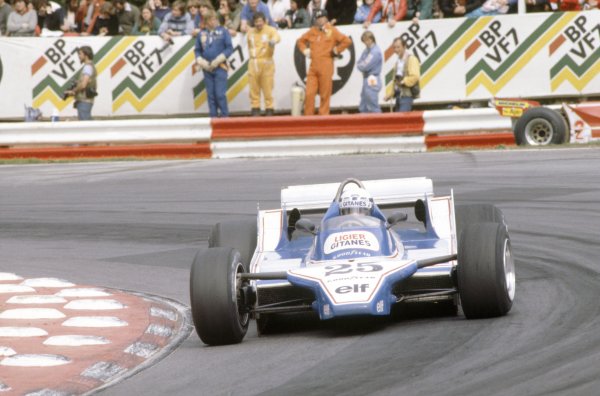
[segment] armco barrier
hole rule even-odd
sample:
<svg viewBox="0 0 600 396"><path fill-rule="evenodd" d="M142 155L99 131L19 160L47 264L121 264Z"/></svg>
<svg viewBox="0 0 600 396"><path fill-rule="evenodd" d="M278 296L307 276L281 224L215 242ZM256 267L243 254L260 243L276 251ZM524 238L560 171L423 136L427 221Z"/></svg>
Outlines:
<svg viewBox="0 0 600 396"><path fill-rule="evenodd" d="M166 157L189 158L211 158L212 155L209 142L204 143L190 144L165 144L157 145L153 144L137 145L105 146L64 147L12 148L0 148L0 158L9 159L25 158L54 159L93 158L113 158L136 157Z"/></svg>
<svg viewBox="0 0 600 396"><path fill-rule="evenodd" d="M213 158L269 157L300 156L358 154L413 152L425 151L425 142L423 136L409 136L379 137L357 137L353 138L343 137L317 139L313 138L307 139L263 140L248 140L212 141L211 148Z"/></svg>
<svg viewBox="0 0 600 396"><path fill-rule="evenodd" d="M322 116L311 116L297 117L291 116L269 117L253 117L213 119L212 126L212 140L249 139L267 139L311 137L356 136L391 135L422 135L424 124L422 112L411 112L409 113L366 114L357 114Z"/></svg>
<svg viewBox="0 0 600 396"><path fill-rule="evenodd" d="M512 128L511 118L501 116L495 108L476 108L474 109L465 109L425 111L423 115L425 125L423 130L425 134L430 134L434 133L438 134L471 132L482 131L510 131Z"/></svg>
<svg viewBox="0 0 600 396"><path fill-rule="evenodd" d="M0 124L0 146L48 146L84 144L165 143L194 142L208 142L211 136L210 119L198 118L196 119L156 119L134 120L86 121L55 122L11 123Z"/></svg>
<svg viewBox="0 0 600 396"><path fill-rule="evenodd" d="M499 133L510 129L510 119L500 119L489 109L472 109L398 113L293 117L289 116L216 119L200 118L174 119L92 121L88 122L24 123L0 124L0 158L66 158L83 157L88 158L142 156L212 158L261 157L351 154L356 153L389 153L422 151L441 146L488 146L514 144L512 133Z"/></svg>
<svg viewBox="0 0 600 396"><path fill-rule="evenodd" d="M425 142L427 150L442 147L491 147L501 145L515 145L515 140L512 133L486 133L483 134L444 135L443 136L429 135L425 136Z"/></svg>

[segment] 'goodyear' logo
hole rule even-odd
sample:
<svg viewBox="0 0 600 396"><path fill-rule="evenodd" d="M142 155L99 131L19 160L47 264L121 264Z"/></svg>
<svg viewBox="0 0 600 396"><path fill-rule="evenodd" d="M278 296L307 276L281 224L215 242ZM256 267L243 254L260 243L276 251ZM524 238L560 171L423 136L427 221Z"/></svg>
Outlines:
<svg viewBox="0 0 600 396"><path fill-rule="evenodd" d="M550 70L551 89L554 93L563 83L568 82L579 91L583 90L593 78L597 76L600 68L600 24L594 21L594 19L580 14L573 22L567 26L557 38L553 41L549 47L549 54L554 65Z"/></svg>
<svg viewBox="0 0 600 396"><path fill-rule="evenodd" d="M77 47L76 42L57 39L50 47L45 50L43 55L38 58L31 67L31 74L34 81L33 94L33 107L39 108L48 101L58 110L62 110L72 102L72 97L63 100L63 91L69 89L78 76L81 66L77 54ZM112 60L122 52L131 38L114 37L108 40L102 47L94 49L94 64L99 75L105 70Z"/></svg>
<svg viewBox="0 0 600 396"><path fill-rule="evenodd" d="M465 59L470 58L480 47L484 48L484 54L466 74L466 92L469 96L481 86L485 88L491 95L495 95L508 83L544 48L551 42L553 38L573 20L575 13L553 13L530 34L524 38L520 38L514 28L505 28L498 19L493 20L485 30L470 44L465 53Z"/></svg>

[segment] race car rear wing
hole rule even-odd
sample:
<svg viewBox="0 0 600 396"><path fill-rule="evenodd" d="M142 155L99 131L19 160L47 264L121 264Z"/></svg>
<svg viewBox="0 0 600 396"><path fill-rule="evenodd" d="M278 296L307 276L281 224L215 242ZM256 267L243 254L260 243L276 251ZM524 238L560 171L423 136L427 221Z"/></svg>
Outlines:
<svg viewBox="0 0 600 396"><path fill-rule="evenodd" d="M411 206L419 199L424 199L425 196L433 196L433 185L431 179L423 177L416 177L414 178L391 179L371 180L363 181L365 188L372 196L376 204L381 208L397 208ZM281 190L281 206L289 209L296 208L305 212L312 212L316 213L328 209L337 192L340 183L321 184L289 186Z"/></svg>

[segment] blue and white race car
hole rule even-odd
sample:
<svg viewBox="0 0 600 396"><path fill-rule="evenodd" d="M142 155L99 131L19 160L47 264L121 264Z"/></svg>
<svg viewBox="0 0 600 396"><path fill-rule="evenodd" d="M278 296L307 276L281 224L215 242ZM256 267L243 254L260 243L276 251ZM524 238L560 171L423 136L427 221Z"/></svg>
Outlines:
<svg viewBox="0 0 600 396"><path fill-rule="evenodd" d="M389 315L394 304L416 302L436 302L456 307L460 304L466 318L483 318L505 315L511 308L515 293L515 271L508 232L502 212L494 206L486 204L455 206L453 195L434 197L431 179L413 178L361 181L351 178L339 183L287 187L281 191L281 209L259 210L257 220L221 222L214 226L209 239L209 248L198 252L191 268L190 292L193 320L198 334L203 342L212 346L242 342L251 318L256 318L259 333L265 331L272 315L291 312L316 311L322 320L344 316ZM408 222L408 211L414 212L414 221ZM382 210L394 210L387 217Z"/></svg>

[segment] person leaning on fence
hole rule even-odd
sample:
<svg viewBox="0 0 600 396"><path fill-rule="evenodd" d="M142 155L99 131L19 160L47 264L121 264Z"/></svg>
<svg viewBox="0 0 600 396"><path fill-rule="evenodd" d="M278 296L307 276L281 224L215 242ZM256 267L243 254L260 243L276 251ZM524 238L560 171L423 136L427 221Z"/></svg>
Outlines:
<svg viewBox="0 0 600 396"><path fill-rule="evenodd" d="M139 16L133 27L131 34L134 35L157 35L161 24L160 20L155 16L152 10L149 6L145 5L142 8Z"/></svg>
<svg viewBox="0 0 600 396"><path fill-rule="evenodd" d="M0 0L0 36L2 36L6 35L7 22L8 18L8 17L13 10L11 6L4 0Z"/></svg>
<svg viewBox="0 0 600 396"><path fill-rule="evenodd" d="M228 70L227 59L233 52L231 37L227 29L219 25L219 21L214 11L208 11L205 15L205 28L200 31L196 38L195 49L196 63L203 71L206 90L208 99L209 113L211 117L227 117L229 114L226 94Z"/></svg>
<svg viewBox="0 0 600 396"><path fill-rule="evenodd" d="M166 42L170 42L173 37L187 35L191 35L193 31L193 22L190 16L186 11L186 6L184 2L177 0L171 5L171 13L167 14L164 18L159 29L159 34Z"/></svg>
<svg viewBox="0 0 600 396"><path fill-rule="evenodd" d="M256 12L253 17L253 23L254 27L250 29L247 36L248 48L250 59L248 67L248 73L250 89L251 116L260 116L260 107L261 91L264 98L266 116L274 115L273 89L275 66L273 59L274 48L276 44L280 42L280 37L277 31L274 27L266 25L266 16L260 12Z"/></svg>
<svg viewBox="0 0 600 396"><path fill-rule="evenodd" d="M406 48L406 44L402 38L398 36L393 43L393 48L396 55L397 59L394 71L394 77L393 92L389 92L384 99L387 101L394 97L395 101L394 111L399 112L404 112L411 111L414 99L419 97L420 93L420 87L419 83L420 75L420 64L418 58L414 55Z"/></svg>
<svg viewBox="0 0 600 396"><path fill-rule="evenodd" d="M290 9L287 11L286 16L287 28L307 28L311 26L311 17L305 7L303 0L291 0L290 5Z"/></svg>
<svg viewBox="0 0 600 396"><path fill-rule="evenodd" d="M366 31L361 35L361 40L366 46L357 63L357 68L363 75L363 83L359 108L360 113L380 113L381 109L379 104L378 95L382 87L381 76L380 76L383 64L383 58L381 50L376 44L376 40L374 34L370 31Z"/></svg>
<svg viewBox="0 0 600 396"><path fill-rule="evenodd" d="M100 8L99 14L95 21L94 26L92 33L93 35L106 36L114 36L119 35L119 20L116 14L116 10L110 1L105 1Z"/></svg>
<svg viewBox="0 0 600 396"><path fill-rule="evenodd" d="M376 17L378 13L381 13L381 21L386 22L391 29L398 22L404 19L407 13L408 7L407 0L375 0L366 19L363 24L363 28L368 28L371 23L376 23Z"/></svg>
<svg viewBox="0 0 600 396"><path fill-rule="evenodd" d="M65 97L74 96L74 106L77 110L79 120L92 120L91 112L94 102L94 98L97 94L97 72L93 63L93 52L90 46L83 46L78 49L78 57L83 66L79 74L77 82L74 88L64 92Z"/></svg>
<svg viewBox="0 0 600 396"><path fill-rule="evenodd" d="M241 12L243 5L235 0L220 0L219 5L218 15L221 25L228 29L232 37L236 36L239 30L241 22Z"/></svg>
<svg viewBox="0 0 600 396"><path fill-rule="evenodd" d="M7 21L7 36L34 36L37 23L37 13L33 10L29 9L28 3L24 0L16 0L14 3L14 10L9 15Z"/></svg>
<svg viewBox="0 0 600 396"><path fill-rule="evenodd" d="M242 9L240 17L241 18L240 29L241 33L247 33L252 26L253 17L255 13L260 12L265 15L267 24L271 26L276 26L270 14L268 6L260 0L248 0Z"/></svg>
<svg viewBox="0 0 600 396"><path fill-rule="evenodd" d="M118 18L119 22L119 32L125 35L131 35L133 28L135 24L140 18L140 9L126 0L111 0L116 10L116 14Z"/></svg>
<svg viewBox="0 0 600 396"><path fill-rule="evenodd" d="M315 98L318 91L320 98L319 115L327 115L330 111L330 99L332 92L333 84L334 58L340 57L342 52L349 47L352 43L349 37L343 34L328 22L327 13L325 10L317 10L315 14L316 18L316 25L313 26L297 40L297 47L303 53L306 58L310 58L310 65L306 81L306 90L304 112L305 115L313 115L315 111Z"/></svg>

